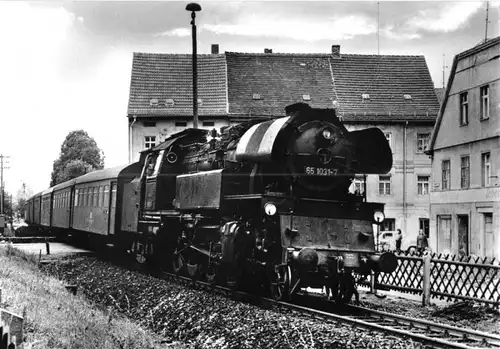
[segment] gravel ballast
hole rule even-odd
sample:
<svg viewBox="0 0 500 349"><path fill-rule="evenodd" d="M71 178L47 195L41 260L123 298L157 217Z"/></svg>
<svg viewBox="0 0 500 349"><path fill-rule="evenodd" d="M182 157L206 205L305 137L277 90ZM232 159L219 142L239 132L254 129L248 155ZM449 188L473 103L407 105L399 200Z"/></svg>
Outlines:
<svg viewBox="0 0 500 349"><path fill-rule="evenodd" d="M312 319L302 314L278 309L268 310L235 301L217 293L193 288L139 273L90 257L71 257L45 266L44 270L58 277L68 284L73 284L92 301L113 311L119 316L126 316L165 337L167 341L180 342L187 348L377 348L425 348L426 346L408 339L396 338L382 333L355 328L349 325L339 324L319 319Z"/></svg>

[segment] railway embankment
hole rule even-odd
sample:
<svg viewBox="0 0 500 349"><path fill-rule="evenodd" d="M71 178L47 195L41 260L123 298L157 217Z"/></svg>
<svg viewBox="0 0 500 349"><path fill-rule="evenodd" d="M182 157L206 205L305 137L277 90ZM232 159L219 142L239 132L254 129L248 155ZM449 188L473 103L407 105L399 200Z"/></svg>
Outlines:
<svg viewBox="0 0 500 349"><path fill-rule="evenodd" d="M341 348L425 348L425 346L405 338L398 338L379 332L355 328L347 324L312 318L306 314L278 309L266 309L236 301L218 293L167 281L114 265L94 258L84 257L62 260L59 264L47 264L44 269L71 284L77 284L80 291L89 299L128 317L141 325L170 340L182 342L189 348Z"/></svg>
<svg viewBox="0 0 500 349"><path fill-rule="evenodd" d="M110 309L91 302L83 295L72 295L66 288L64 283L38 267L38 255L30 255L13 248L8 244L0 244L0 281L1 297L0 308L4 309L15 314L23 315L24 336L22 340L24 349L47 348L55 349L62 348L127 348L131 349L140 348L161 348L180 349L184 346L166 343L165 339Z"/></svg>

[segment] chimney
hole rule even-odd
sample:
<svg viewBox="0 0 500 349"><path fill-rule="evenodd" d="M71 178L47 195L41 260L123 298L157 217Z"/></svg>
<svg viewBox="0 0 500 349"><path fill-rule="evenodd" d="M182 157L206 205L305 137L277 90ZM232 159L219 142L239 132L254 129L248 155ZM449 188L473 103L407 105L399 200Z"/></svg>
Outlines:
<svg viewBox="0 0 500 349"><path fill-rule="evenodd" d="M340 57L340 45L332 45L331 50L332 56L335 57Z"/></svg>
<svg viewBox="0 0 500 349"><path fill-rule="evenodd" d="M211 53L214 54L219 54L219 45L217 44L212 44L211 47Z"/></svg>
<svg viewBox="0 0 500 349"><path fill-rule="evenodd" d="M264 51L264 53L272 53L272 49L265 48Z"/></svg>

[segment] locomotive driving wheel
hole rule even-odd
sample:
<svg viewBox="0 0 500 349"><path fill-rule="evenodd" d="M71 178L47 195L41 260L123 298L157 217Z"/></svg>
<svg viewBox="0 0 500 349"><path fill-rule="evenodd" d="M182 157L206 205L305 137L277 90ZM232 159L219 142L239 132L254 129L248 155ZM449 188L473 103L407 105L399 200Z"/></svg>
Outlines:
<svg viewBox="0 0 500 349"><path fill-rule="evenodd" d="M270 286L271 296L274 300L281 301L286 301L289 297L289 293L291 286L291 278L292 278L290 266L286 265L275 265L271 273L270 278Z"/></svg>

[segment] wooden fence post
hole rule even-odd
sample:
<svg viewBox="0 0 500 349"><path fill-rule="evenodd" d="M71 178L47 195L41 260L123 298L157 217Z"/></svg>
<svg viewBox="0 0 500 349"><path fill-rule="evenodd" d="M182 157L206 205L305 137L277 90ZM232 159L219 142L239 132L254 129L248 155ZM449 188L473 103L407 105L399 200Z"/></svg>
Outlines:
<svg viewBox="0 0 500 349"><path fill-rule="evenodd" d="M375 294L376 294L376 280L378 276L378 274L374 271L371 272L370 283L370 293Z"/></svg>
<svg viewBox="0 0 500 349"><path fill-rule="evenodd" d="M7 348L23 349L23 318L19 316L9 312L3 309L0 309L0 333L2 333L1 341L6 341ZM2 342L0 342L0 347L2 346Z"/></svg>
<svg viewBox="0 0 500 349"><path fill-rule="evenodd" d="M50 247L49 242L46 238L45 245L46 243L46 254L49 255L50 255Z"/></svg>
<svg viewBox="0 0 500 349"><path fill-rule="evenodd" d="M429 252L422 257L423 265L423 273L422 277L423 283L422 304L424 306L426 306L430 305L430 286L431 256Z"/></svg>

